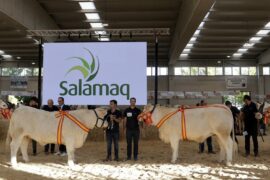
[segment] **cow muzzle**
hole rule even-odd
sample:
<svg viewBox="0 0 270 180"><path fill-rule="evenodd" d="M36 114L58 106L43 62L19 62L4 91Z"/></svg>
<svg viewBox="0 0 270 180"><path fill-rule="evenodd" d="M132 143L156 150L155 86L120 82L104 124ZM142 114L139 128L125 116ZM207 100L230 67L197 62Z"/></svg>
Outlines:
<svg viewBox="0 0 270 180"><path fill-rule="evenodd" d="M151 125L153 122L152 117L152 113L148 112L145 112L141 113L138 117L138 119L139 121L143 121L147 124L145 125Z"/></svg>
<svg viewBox="0 0 270 180"><path fill-rule="evenodd" d="M10 120L11 119L12 111L11 110L7 108L3 109L1 107L0 111L1 115L6 119Z"/></svg>

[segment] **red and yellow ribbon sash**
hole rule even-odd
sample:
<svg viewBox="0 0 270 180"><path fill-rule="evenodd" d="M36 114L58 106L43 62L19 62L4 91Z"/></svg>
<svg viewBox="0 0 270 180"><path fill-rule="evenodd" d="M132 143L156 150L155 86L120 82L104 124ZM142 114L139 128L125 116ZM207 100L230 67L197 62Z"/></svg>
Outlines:
<svg viewBox="0 0 270 180"><path fill-rule="evenodd" d="M90 130L91 129L87 127L76 118L72 115L67 112L69 111L65 111L59 110L61 111L58 111L55 115L56 118L60 118L59 121L58 127L57 130L57 142L58 144L62 144L62 130L64 118L66 117L70 120L72 121L84 131L88 133Z"/></svg>
<svg viewBox="0 0 270 180"><path fill-rule="evenodd" d="M182 139L183 141L187 141L188 140L187 137L186 125L185 110L186 109L182 108L180 109L181 115L181 126L182 132L181 130L182 134Z"/></svg>
<svg viewBox="0 0 270 180"><path fill-rule="evenodd" d="M169 113L166 115L160 120L156 126L158 127L156 128L159 128L170 118L178 112L179 112L179 110L175 110L177 111L174 111L170 113Z"/></svg>
<svg viewBox="0 0 270 180"><path fill-rule="evenodd" d="M264 124L268 124L268 122L270 118L270 112L267 111L264 115Z"/></svg>
<svg viewBox="0 0 270 180"><path fill-rule="evenodd" d="M185 115L184 108L179 108L179 109L170 113L166 115L160 120L156 126L158 127L156 128L159 128L169 119L174 115L179 112L181 112L181 130L182 138L185 142L187 139L186 124L186 120Z"/></svg>

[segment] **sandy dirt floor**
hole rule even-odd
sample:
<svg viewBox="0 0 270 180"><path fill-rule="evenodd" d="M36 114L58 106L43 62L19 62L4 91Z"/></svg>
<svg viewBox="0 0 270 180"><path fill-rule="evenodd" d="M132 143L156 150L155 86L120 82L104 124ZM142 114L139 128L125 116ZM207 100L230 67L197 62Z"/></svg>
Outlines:
<svg viewBox="0 0 270 180"><path fill-rule="evenodd" d="M124 161L126 152L126 145L123 140L120 144L120 152L121 162L103 162L106 153L105 148L105 142L92 142L89 139L84 146L76 151L76 159L78 166L76 170L69 169L66 165L66 157L61 157L54 155L45 155L41 146L38 146L38 156L30 156L31 162L26 164L22 162L22 156L18 157L19 163L17 169L12 169L9 165L9 154L4 154L4 142L1 142L0 157L0 179L17 179L21 180L25 179L29 180L36 179L121 179L270 179L270 136L266 136L264 144L259 137L260 151L260 157L256 158L252 155L247 158L243 157L243 137L239 137L240 143L239 148L240 152L232 167L227 167L217 162L218 154L198 154L198 144L191 142L181 142L179 150L179 158L176 164L170 164L171 150L169 144L165 144L160 141L151 141L145 140L140 142L139 161ZM218 152L218 146L214 142L214 149ZM28 151L31 152L31 147Z"/></svg>

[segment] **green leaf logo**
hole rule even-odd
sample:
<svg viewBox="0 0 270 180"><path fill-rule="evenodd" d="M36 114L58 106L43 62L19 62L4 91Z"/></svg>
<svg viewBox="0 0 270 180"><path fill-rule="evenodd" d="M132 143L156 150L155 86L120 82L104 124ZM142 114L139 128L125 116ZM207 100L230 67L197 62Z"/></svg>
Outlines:
<svg viewBox="0 0 270 180"><path fill-rule="evenodd" d="M92 62L88 63L87 60L81 57L76 57L76 56L68 58L66 59L69 60L78 60L83 64L81 65L74 66L67 71L66 75L70 73L71 72L76 70L81 72L84 78L87 82L92 80L97 76L99 69L100 64L99 63L99 59L96 55L96 59L94 56L91 51L85 48L84 49L89 53L91 61Z"/></svg>

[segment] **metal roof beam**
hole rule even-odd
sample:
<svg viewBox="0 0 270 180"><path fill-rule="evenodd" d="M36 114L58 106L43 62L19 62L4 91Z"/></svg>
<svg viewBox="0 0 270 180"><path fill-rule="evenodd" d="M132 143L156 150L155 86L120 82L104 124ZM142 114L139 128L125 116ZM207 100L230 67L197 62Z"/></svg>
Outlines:
<svg viewBox="0 0 270 180"><path fill-rule="evenodd" d="M169 64L174 64L177 60L178 59L180 54L195 31L213 4L215 0L184 0L182 5L179 11L180 11L176 25L176 27L171 45L171 47L169 55Z"/></svg>

